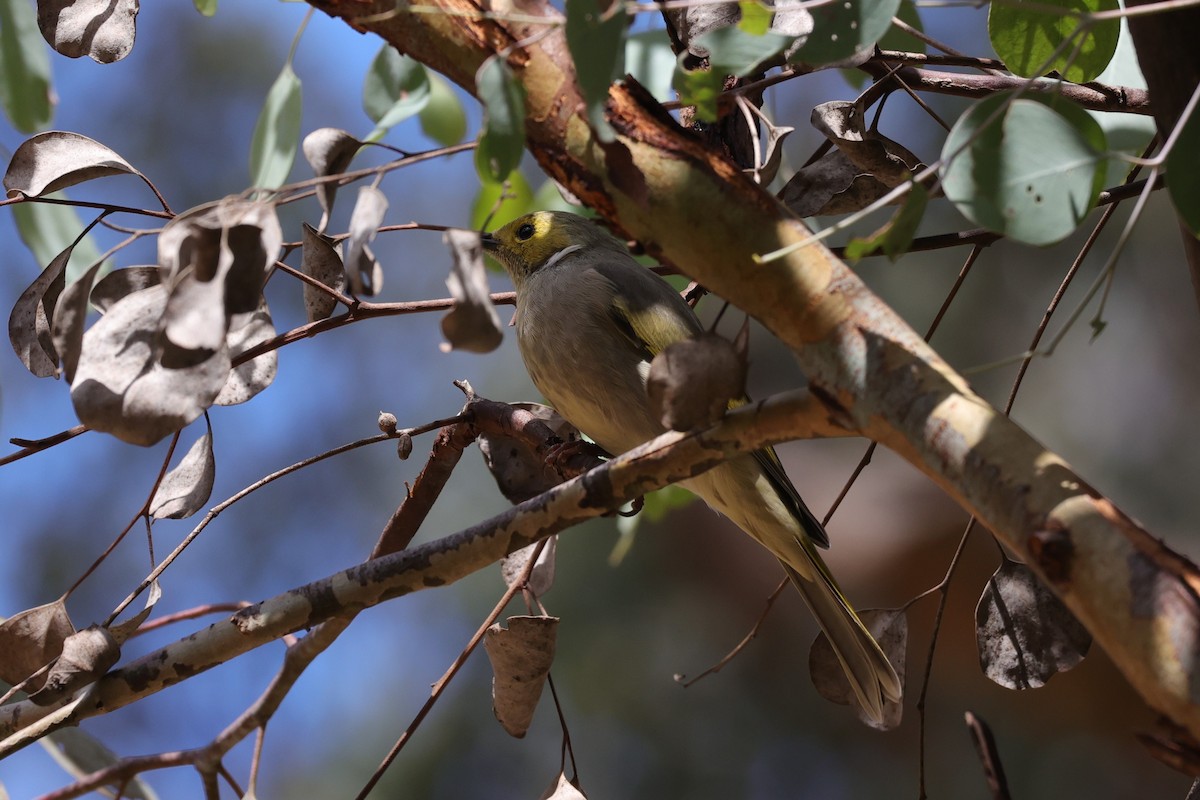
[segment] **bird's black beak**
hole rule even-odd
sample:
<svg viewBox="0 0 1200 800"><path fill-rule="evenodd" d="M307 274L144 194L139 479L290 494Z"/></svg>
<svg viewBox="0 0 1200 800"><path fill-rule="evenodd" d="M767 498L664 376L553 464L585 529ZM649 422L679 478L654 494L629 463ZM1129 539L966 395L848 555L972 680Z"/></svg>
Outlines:
<svg viewBox="0 0 1200 800"><path fill-rule="evenodd" d="M485 232L480 234L480 238L481 244L484 250L491 250L496 249L499 245L498 240L490 233Z"/></svg>

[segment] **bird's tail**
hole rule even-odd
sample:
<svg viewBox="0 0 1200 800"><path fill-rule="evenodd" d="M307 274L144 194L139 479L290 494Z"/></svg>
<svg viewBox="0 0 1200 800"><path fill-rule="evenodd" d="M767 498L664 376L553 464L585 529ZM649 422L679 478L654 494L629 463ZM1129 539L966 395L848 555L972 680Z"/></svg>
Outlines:
<svg viewBox="0 0 1200 800"><path fill-rule="evenodd" d="M902 696L902 686L895 670L875 639L868 631L837 585L825 564L809 546L803 549L812 562L811 579L785 563L785 570L809 607L824 632L845 672L851 687L862 709L873 721L883 722L884 701L899 701Z"/></svg>

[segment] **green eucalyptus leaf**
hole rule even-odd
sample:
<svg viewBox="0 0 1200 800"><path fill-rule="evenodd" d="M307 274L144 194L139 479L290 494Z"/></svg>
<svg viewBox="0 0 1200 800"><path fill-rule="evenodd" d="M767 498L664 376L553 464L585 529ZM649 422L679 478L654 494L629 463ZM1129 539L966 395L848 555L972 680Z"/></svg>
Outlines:
<svg viewBox="0 0 1200 800"><path fill-rule="evenodd" d="M813 18L813 30L804 43L788 60L812 65L823 65L845 60L868 51L881 39L891 26L893 17L897 15L901 0L841 0L839 1L813 5L808 9Z"/></svg>
<svg viewBox="0 0 1200 800"><path fill-rule="evenodd" d="M893 24L876 44L881 49L920 53L926 53L926 43ZM924 32L923 24L918 10L913 0L902 0L896 17L918 31ZM843 70L843 75L852 86L861 87L869 77L858 69Z"/></svg>
<svg viewBox="0 0 1200 800"><path fill-rule="evenodd" d="M17 0L0 1L0 99L12 124L20 131L30 133L48 127L53 113L50 61L37 22L36 12L31 4Z"/></svg>
<svg viewBox="0 0 1200 800"><path fill-rule="evenodd" d="M443 146L448 147L460 143L465 136L467 121L461 100L449 82L436 72L428 71L430 93L428 102L419 113L419 119L423 132L431 139Z"/></svg>
<svg viewBox="0 0 1200 800"><path fill-rule="evenodd" d="M928 191L923 185L914 183L903 205L887 223L869 237L852 239L846 246L845 255L848 261L855 261L882 249L889 259L894 261L908 251L928 203Z"/></svg>
<svg viewBox="0 0 1200 800"><path fill-rule="evenodd" d="M610 85L624 74L624 38L629 19L620 2L603 8L599 0L566 0L566 37L568 46L575 64L578 84L585 101L589 124L599 140L606 143L614 140L615 134L605 117L604 109Z"/></svg>
<svg viewBox="0 0 1200 800"><path fill-rule="evenodd" d="M990 5L988 24L989 37L996 52L1011 72L1022 77L1037 77L1056 70L1067 80L1080 83L1095 80L1111 61L1116 49L1120 33L1120 19L1114 18L1084 26L1085 15L1100 11L1114 11L1120 8L1118 0L1005 0Z"/></svg>
<svg viewBox="0 0 1200 800"><path fill-rule="evenodd" d="M520 163L524 148L525 92L502 57L492 56L481 65L476 75L477 95L484 105L484 121L475 155L476 167L483 183L499 183L508 178Z"/></svg>
<svg viewBox="0 0 1200 800"><path fill-rule="evenodd" d="M1106 144L1102 129L1085 111L1068 102L1057 98L1019 97L1006 92L975 103L955 124L942 150L942 179L946 195L971 221L1029 244L1042 245L1057 242L1070 234L1090 211L1103 185Z"/></svg>
<svg viewBox="0 0 1200 800"><path fill-rule="evenodd" d="M368 116L377 125L364 141L378 141L394 126L423 110L429 101L431 94L431 85L427 70L420 62L401 54L390 45L385 44L373 60L364 79L363 94L363 107Z"/></svg>
<svg viewBox="0 0 1200 800"><path fill-rule="evenodd" d="M301 126L302 86L291 65L287 63L269 91L256 125L251 145L250 160L251 183L255 188L275 189L285 183L293 165L300 138Z"/></svg>
<svg viewBox="0 0 1200 800"><path fill-rule="evenodd" d="M533 192L529 184L519 171L513 171L504 182L483 181L471 208L471 227L477 230L482 229L490 214L492 214L487 230L494 230L524 214L542 207L535 205Z"/></svg>
<svg viewBox="0 0 1200 800"><path fill-rule="evenodd" d="M626 68L636 81L649 91L660 102L665 102L671 99L672 79L676 64L676 59L665 32L661 30L647 30L629 35L626 40L625 51Z"/></svg>
<svg viewBox="0 0 1200 800"><path fill-rule="evenodd" d="M747 33L754 35L764 35L769 29L774 12L756 0L740 0L739 5L741 15L737 26Z"/></svg>

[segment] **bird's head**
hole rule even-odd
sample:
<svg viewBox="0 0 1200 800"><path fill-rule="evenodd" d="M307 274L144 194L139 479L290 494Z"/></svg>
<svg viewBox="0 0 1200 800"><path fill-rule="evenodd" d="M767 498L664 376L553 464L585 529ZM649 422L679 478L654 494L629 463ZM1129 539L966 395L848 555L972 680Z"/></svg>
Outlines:
<svg viewBox="0 0 1200 800"><path fill-rule="evenodd" d="M627 254L625 247L607 232L586 218L566 212L554 211L540 211L521 216L492 233L482 235L482 244L485 250L504 266L519 289L527 277L575 252L604 249Z"/></svg>

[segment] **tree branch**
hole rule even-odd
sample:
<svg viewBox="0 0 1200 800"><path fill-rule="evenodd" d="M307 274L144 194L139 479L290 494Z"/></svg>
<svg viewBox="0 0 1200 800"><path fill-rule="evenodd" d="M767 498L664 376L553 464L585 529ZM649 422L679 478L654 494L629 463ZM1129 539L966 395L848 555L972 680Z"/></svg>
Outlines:
<svg viewBox="0 0 1200 800"><path fill-rule="evenodd" d="M279 638L417 591L450 584L499 560L505 555L593 517L603 515L641 495L712 468L731 456L743 455L769 443L840 432L827 407L806 391L791 391L739 409L709 429L691 433L669 433L475 526L435 541L368 561L243 609L188 636L110 672L66 706L38 707L27 700L0 707L0 759L54 730L117 709Z"/></svg>
<svg viewBox="0 0 1200 800"><path fill-rule="evenodd" d="M475 72L484 59L502 50L526 91L527 145L545 171L628 236L760 321L795 352L814 389L861 434L884 443L927 474L1041 575L1080 619L1147 702L1200 738L1200 686L1193 643L1200 641L1200 576L1195 567L1144 531L1053 454L983 400L885 304L773 197L684 129L635 83L612 86L606 113L617 138L610 144L599 143L589 131L563 32L528 20L561 20L549 3L522 2L520 22L482 19L479 8L466 0L436 0L446 14L410 13L385 0L310 0L312 5L382 38L473 91ZM764 265L757 256L791 246L790 254ZM520 45L533 33L540 34L534 45Z"/></svg>

